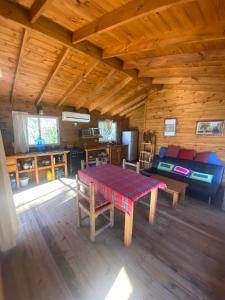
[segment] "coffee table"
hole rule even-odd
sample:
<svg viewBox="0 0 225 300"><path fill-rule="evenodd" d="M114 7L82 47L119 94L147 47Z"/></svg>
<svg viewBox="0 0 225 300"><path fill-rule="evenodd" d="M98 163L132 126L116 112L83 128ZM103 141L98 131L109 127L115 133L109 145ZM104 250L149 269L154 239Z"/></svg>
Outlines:
<svg viewBox="0 0 225 300"><path fill-rule="evenodd" d="M153 178L165 183L167 187L166 189L162 189L166 192L173 195L173 200L172 207L175 208L176 208L179 198L181 199L179 200L183 200L185 199L186 189L188 186L188 184L183 182L172 179L164 176L158 175L154 175L150 177Z"/></svg>

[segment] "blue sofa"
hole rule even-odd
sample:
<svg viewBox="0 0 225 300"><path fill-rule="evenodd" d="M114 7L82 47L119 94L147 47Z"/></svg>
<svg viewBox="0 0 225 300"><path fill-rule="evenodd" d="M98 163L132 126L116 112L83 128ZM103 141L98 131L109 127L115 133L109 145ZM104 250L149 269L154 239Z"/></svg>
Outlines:
<svg viewBox="0 0 225 300"><path fill-rule="evenodd" d="M192 160L186 160L177 158L167 157L160 158L158 155L155 155L153 159L152 166L150 169L142 170L142 174L146 176L150 176L154 174L157 174L188 183L188 187L187 192L188 192L197 196L203 196L203 198L208 200L208 203L215 202L216 197L218 193L222 183L224 171L224 166L207 163L200 162ZM181 166L182 167L190 169L197 172L205 173L214 175L212 183L208 183L191 179L191 178L186 177L176 174L157 169L159 162L163 162Z"/></svg>

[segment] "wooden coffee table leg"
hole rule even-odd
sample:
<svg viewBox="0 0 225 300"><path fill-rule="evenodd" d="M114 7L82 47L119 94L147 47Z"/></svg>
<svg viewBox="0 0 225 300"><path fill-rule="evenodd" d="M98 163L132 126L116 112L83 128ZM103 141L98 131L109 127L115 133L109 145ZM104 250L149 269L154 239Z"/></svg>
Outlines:
<svg viewBox="0 0 225 300"><path fill-rule="evenodd" d="M149 220L150 225L151 224L154 224L155 220L156 209L157 205L158 195L158 188L156 188L151 191L150 202Z"/></svg>
<svg viewBox="0 0 225 300"><path fill-rule="evenodd" d="M133 217L134 203L132 206L130 215L127 213L125 213L125 217L124 234L124 244L127 248L128 247L131 245L132 241L132 237L133 223Z"/></svg>
<svg viewBox="0 0 225 300"><path fill-rule="evenodd" d="M173 199L172 208L176 208L178 201L179 197L179 193L178 192L174 192L173 195Z"/></svg>
<svg viewBox="0 0 225 300"><path fill-rule="evenodd" d="M180 200L184 201L185 200L186 190L185 188L183 191L183 192L180 193Z"/></svg>

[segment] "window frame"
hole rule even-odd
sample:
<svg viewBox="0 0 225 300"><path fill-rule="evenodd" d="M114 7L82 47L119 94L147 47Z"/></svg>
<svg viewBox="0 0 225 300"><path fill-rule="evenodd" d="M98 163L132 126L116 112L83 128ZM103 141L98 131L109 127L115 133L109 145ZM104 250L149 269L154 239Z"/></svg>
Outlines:
<svg viewBox="0 0 225 300"><path fill-rule="evenodd" d="M60 130L59 117L43 115L33 114L29 114L27 117L27 129L28 141L29 139L28 122L28 118L38 118L38 127L40 135L41 135L40 119L43 118L50 119L54 119L56 120L57 130L58 139L58 143L50 144L45 143L45 146L59 146L60 144ZM29 144L29 146L30 148L35 147L35 144Z"/></svg>
<svg viewBox="0 0 225 300"><path fill-rule="evenodd" d="M118 122L113 120L113 119L108 119L112 121L112 122L116 124L116 129L115 140L113 140L110 142L117 142L118 134ZM109 120L107 119L99 119L98 122L98 127L100 130L99 123L100 122L106 122L104 121ZM103 140L102 142L101 138L102 140L101 136L99 139L99 143L105 143L109 142L109 140ZM100 133L101 135L101 132Z"/></svg>

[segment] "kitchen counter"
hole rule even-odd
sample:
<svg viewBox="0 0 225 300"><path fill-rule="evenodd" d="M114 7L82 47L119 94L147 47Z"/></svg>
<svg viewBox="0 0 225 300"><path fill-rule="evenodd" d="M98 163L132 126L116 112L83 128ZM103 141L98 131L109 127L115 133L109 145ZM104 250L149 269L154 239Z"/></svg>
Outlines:
<svg viewBox="0 0 225 300"><path fill-rule="evenodd" d="M127 145L119 145L115 144L115 145L102 144L95 147L88 147L84 149L86 154L86 165L94 164L93 163L96 159L94 155L92 154L91 156L91 153L95 153L98 151L106 151L108 155L108 159L109 163L117 165L122 165L122 161L124 157L125 159L127 155ZM91 158L89 157L92 156Z"/></svg>
<svg viewBox="0 0 225 300"><path fill-rule="evenodd" d="M54 151L32 152L24 153L20 153L12 155L6 157L7 166L9 174L10 173L15 173L17 186L19 189L20 185L20 174L25 173L29 174L30 173L34 173L34 176L37 184L41 183L40 182L39 173L41 171L51 171L53 181L55 178L55 168L61 167L64 168L64 172L66 177L68 176L67 163L67 156L68 150L52 150ZM22 168L21 166L21 161L22 161L28 159L32 159L32 165L25 169L22 164ZM40 161L38 159L39 157L43 157L47 158L50 162L49 164L45 165L39 165ZM63 160L59 163L56 162L57 155L58 156L63 156Z"/></svg>
<svg viewBox="0 0 225 300"><path fill-rule="evenodd" d="M67 150L52 150L50 151L35 151L24 153L20 153L11 155L6 157L7 159L10 158L15 158L17 159L30 157L39 156L46 156L54 154L54 155L68 153L70 152Z"/></svg>

